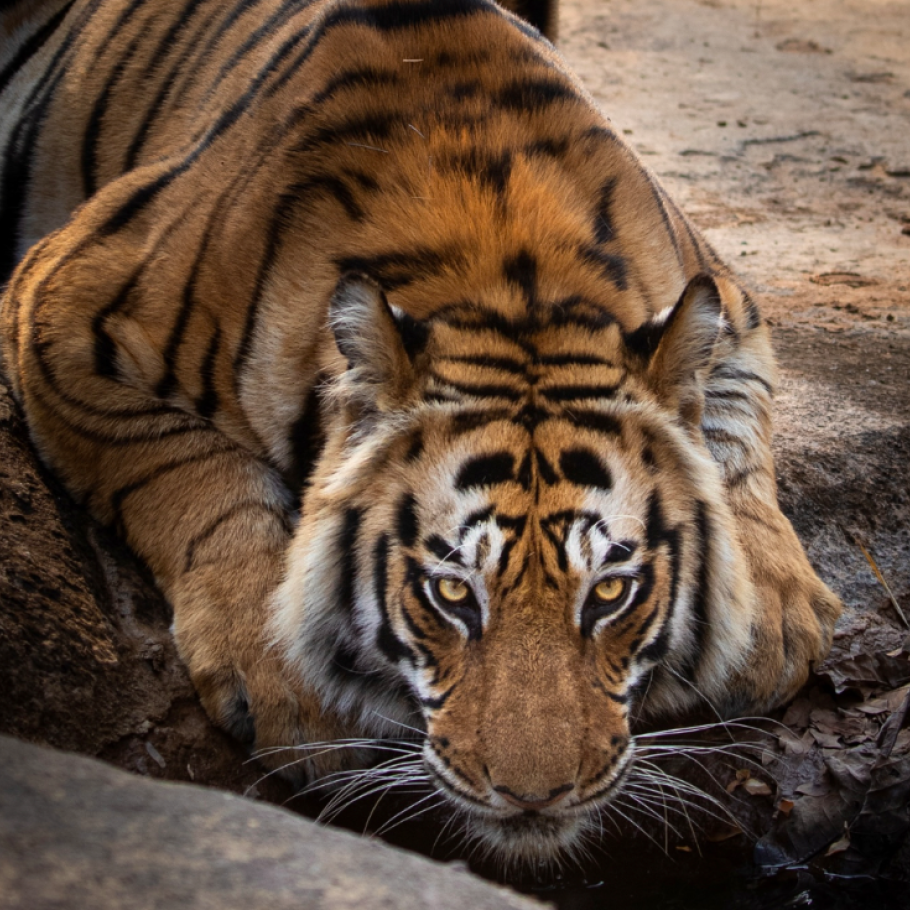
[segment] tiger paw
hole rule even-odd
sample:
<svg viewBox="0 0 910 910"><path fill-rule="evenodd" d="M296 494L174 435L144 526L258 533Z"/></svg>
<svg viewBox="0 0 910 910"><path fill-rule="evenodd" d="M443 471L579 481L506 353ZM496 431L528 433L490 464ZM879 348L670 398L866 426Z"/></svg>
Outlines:
<svg viewBox="0 0 910 910"><path fill-rule="evenodd" d="M741 539L749 562L756 598L756 615L753 622L752 645L744 666L734 678L731 688L737 711L767 711L789 700L807 680L811 667L825 658L831 646L835 624L842 611L841 601L818 577L808 560L788 520L776 508L764 507L761 515L750 515L750 527Z"/></svg>
<svg viewBox="0 0 910 910"><path fill-rule="evenodd" d="M252 755L272 773L276 773L298 786L363 763L362 750L348 748L341 742L350 737L350 728L332 712L323 708L316 694L293 680L291 673L275 655L265 653L254 669L240 670L232 667L191 671L192 679L205 709L213 721L239 740L252 746Z"/></svg>

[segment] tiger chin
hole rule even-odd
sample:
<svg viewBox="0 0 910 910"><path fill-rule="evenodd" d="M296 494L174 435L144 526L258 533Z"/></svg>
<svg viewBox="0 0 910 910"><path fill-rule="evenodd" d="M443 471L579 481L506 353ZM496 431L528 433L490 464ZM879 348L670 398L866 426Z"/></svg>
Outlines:
<svg viewBox="0 0 910 910"><path fill-rule="evenodd" d="M350 769L379 762L373 780L421 780L463 820L466 837L509 862L556 861L599 832L599 816L636 773L638 726L706 706L726 716L769 709L791 697L829 647L841 604L817 577L778 505L770 443L775 367L759 307L624 143L544 36L489 0L259 0L203 0L189 7L171 0L50 0L3 14L10 61L0 99L0 281L8 280L0 314L1 358L42 458L95 517L117 529L150 568L172 605L177 645L209 715L290 778L351 782ZM553 34L555 6L534 23Z"/></svg>

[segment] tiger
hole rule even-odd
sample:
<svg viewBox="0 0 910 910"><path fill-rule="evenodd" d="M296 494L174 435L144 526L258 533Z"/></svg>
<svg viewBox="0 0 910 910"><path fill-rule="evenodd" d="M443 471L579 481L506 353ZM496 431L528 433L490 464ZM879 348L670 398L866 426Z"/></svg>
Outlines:
<svg viewBox="0 0 910 910"><path fill-rule="evenodd" d="M39 455L82 507L121 536L150 569L173 610L173 635L202 703L212 719L292 779L320 782L375 762L382 742L411 740L423 779L473 840L510 861L554 861L579 847L635 769L638 730L706 708L724 717L771 710L793 696L829 648L841 603L816 574L778 502L770 438L776 364L758 304L635 155L555 49L555 2L500 7L492 0L47 0L5 4L0 75L2 363Z"/></svg>

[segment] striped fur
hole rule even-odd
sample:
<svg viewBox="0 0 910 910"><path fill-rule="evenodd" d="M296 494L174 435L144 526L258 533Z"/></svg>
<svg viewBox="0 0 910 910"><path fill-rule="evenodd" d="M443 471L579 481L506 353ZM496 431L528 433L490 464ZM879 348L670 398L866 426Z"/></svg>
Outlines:
<svg viewBox="0 0 910 910"><path fill-rule="evenodd" d="M769 443L775 366L757 306L615 133L545 37L487 0L47 0L3 6L0 69L0 264L3 362L42 456L86 507L121 533L150 566L174 607L176 639L207 710L219 723L262 748L396 734L400 723L423 728L426 771L486 842L509 856L547 857L569 848L620 786L634 756L632 717L673 716L707 701L721 711L765 710L790 696L828 647L840 604L816 576L778 508ZM322 750L307 766L318 777L363 754ZM513 5L553 35L554 5Z"/></svg>

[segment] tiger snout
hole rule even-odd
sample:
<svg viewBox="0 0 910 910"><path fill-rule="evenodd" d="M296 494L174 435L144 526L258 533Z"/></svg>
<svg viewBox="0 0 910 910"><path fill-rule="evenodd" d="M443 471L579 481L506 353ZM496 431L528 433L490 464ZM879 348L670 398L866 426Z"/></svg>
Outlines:
<svg viewBox="0 0 910 910"><path fill-rule="evenodd" d="M610 697L584 671L577 649L513 645L498 661L487 661L483 672L470 673L443 708L428 718L428 737L423 756L441 792L467 813L474 836L511 854L551 853L554 846L570 847L585 827L584 822L617 791L631 756L629 726L624 704Z"/></svg>

